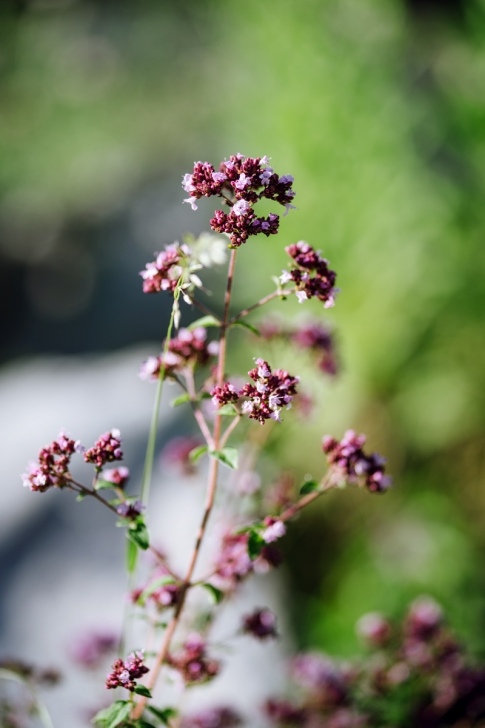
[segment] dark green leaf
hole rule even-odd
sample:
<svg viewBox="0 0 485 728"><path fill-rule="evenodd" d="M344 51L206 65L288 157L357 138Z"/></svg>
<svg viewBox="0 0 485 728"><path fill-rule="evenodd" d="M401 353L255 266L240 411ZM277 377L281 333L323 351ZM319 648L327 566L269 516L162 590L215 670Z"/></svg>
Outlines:
<svg viewBox="0 0 485 728"><path fill-rule="evenodd" d="M149 534L148 530L146 526L143 522L134 522L128 527L127 534L128 538L132 540L137 546L143 550L148 549L149 545Z"/></svg>
<svg viewBox="0 0 485 728"><path fill-rule="evenodd" d="M128 573L133 573L136 567L138 550L136 544L132 540L128 539L126 549L126 566Z"/></svg>
<svg viewBox="0 0 485 728"><path fill-rule="evenodd" d="M221 407L221 408L217 410L215 414L217 415L232 416L236 416L239 414L237 410L233 404L226 404Z"/></svg>
<svg viewBox="0 0 485 728"><path fill-rule="evenodd" d="M187 328L191 331L199 327L220 327L221 323L214 316L210 315L206 315L198 319L190 324Z"/></svg>
<svg viewBox="0 0 485 728"><path fill-rule="evenodd" d="M170 406L174 408L180 405L185 403L190 402L190 397L188 393L183 393L172 401Z"/></svg>
<svg viewBox="0 0 485 728"><path fill-rule="evenodd" d="M314 491L318 489L319 485L320 484L316 481L312 480L308 480L303 483L303 484L300 489L300 495L305 495Z"/></svg>
<svg viewBox="0 0 485 728"><path fill-rule="evenodd" d="M201 446L194 448L189 454L189 458L192 463L195 463L203 454L207 452L208 448L207 446Z"/></svg>
<svg viewBox="0 0 485 728"><path fill-rule="evenodd" d="M203 400L212 399L212 395L208 392L202 392L199 397L200 400Z"/></svg>
<svg viewBox="0 0 485 728"><path fill-rule="evenodd" d="M150 690L145 686L141 684L135 686L134 692L139 695L150 698L152 697L151 694Z"/></svg>
<svg viewBox="0 0 485 728"><path fill-rule="evenodd" d="M220 451L212 451L210 454L221 462L226 465L232 469L237 469L238 465L238 450L233 447L227 447Z"/></svg>
<svg viewBox="0 0 485 728"><path fill-rule="evenodd" d="M243 327L250 331L254 334L259 337L261 337L261 334L259 330L254 326L243 320L236 320L238 321L234 321L232 325L235 325Z"/></svg>
<svg viewBox="0 0 485 728"><path fill-rule="evenodd" d="M147 710L148 710L160 720L163 724L169 726L168 722L170 718L177 716L177 710L173 708L169 707L162 709L157 708L153 706L147 706Z"/></svg>
<svg viewBox="0 0 485 728"><path fill-rule="evenodd" d="M175 580L172 576L166 575L155 580L145 588L136 601L138 604L143 605L148 598L163 585L175 583Z"/></svg>
<svg viewBox="0 0 485 728"><path fill-rule="evenodd" d="M86 496L86 494L84 493L78 493L80 494L76 497L76 501L78 502L81 502Z"/></svg>
<svg viewBox="0 0 485 728"><path fill-rule="evenodd" d="M142 719L140 719L134 723L130 723L130 726L133 726L133 728L156 728L153 724L146 721Z"/></svg>
<svg viewBox="0 0 485 728"><path fill-rule="evenodd" d="M132 707L128 701L120 700L114 703L114 704L103 710L99 711L93 719L93 723L101 725L104 728L114 728L124 721L128 718Z"/></svg>
<svg viewBox="0 0 485 728"><path fill-rule="evenodd" d="M263 547L265 543L261 535L257 531L253 530L249 533L248 542L248 554L251 559L255 559L260 554Z"/></svg>
<svg viewBox="0 0 485 728"><path fill-rule="evenodd" d="M205 583L201 585L210 593L214 600L216 604L220 603L224 596L224 592L210 584L211 583Z"/></svg>

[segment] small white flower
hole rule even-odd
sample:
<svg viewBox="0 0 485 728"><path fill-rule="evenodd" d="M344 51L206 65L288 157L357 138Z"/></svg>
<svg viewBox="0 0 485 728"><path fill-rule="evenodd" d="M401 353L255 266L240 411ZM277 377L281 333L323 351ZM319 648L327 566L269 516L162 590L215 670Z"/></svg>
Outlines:
<svg viewBox="0 0 485 728"><path fill-rule="evenodd" d="M296 294L299 303L303 303L304 301L308 299L308 297L305 291L297 291Z"/></svg>
<svg viewBox="0 0 485 728"><path fill-rule="evenodd" d="M236 215L246 215L251 208L250 204L245 200L241 199L242 200L239 200L233 205L232 210Z"/></svg>
<svg viewBox="0 0 485 728"><path fill-rule="evenodd" d="M189 197L189 198L183 200L184 203L187 203L191 205L192 210L194 210L194 211L198 209L197 206L196 202L197 198L193 197Z"/></svg>
<svg viewBox="0 0 485 728"><path fill-rule="evenodd" d="M119 429L115 428L114 427L111 431L111 434L113 438L119 439L121 434Z"/></svg>
<svg viewBox="0 0 485 728"><path fill-rule="evenodd" d="M193 183L193 179L192 175L186 173L183 177L182 186L185 191L190 193L196 190L196 186Z"/></svg>
<svg viewBox="0 0 485 728"><path fill-rule="evenodd" d="M218 355L220 346L218 341L213 341L208 344L207 349L208 353L212 356L216 356Z"/></svg>
<svg viewBox="0 0 485 728"><path fill-rule="evenodd" d="M289 204L291 203L286 203L285 206L286 210L283 216L286 216L288 213L290 209L297 209L296 206Z"/></svg>
<svg viewBox="0 0 485 728"><path fill-rule="evenodd" d="M265 155L261 158L260 163L264 165L268 165L271 158L270 158L266 155Z"/></svg>
<svg viewBox="0 0 485 728"><path fill-rule="evenodd" d="M197 275L193 274L190 275L190 280L196 287L201 288L203 287L202 281L201 280Z"/></svg>
<svg viewBox="0 0 485 728"><path fill-rule="evenodd" d="M245 173L241 173L239 178L234 184L234 185L237 189L242 190L246 187L251 183L251 177L248 177Z"/></svg>
<svg viewBox="0 0 485 728"><path fill-rule="evenodd" d="M279 280L283 285L291 281L292 281L291 273L286 270L282 270L282 274L279 278Z"/></svg>
<svg viewBox="0 0 485 728"><path fill-rule="evenodd" d="M286 531L286 527L282 521L277 520L274 524L266 528L262 535L263 538L266 543L272 543L280 538L285 535Z"/></svg>
<svg viewBox="0 0 485 728"><path fill-rule="evenodd" d="M228 178L227 177L224 173L220 172L213 172L212 175L213 180L216 182L222 182L226 180Z"/></svg>

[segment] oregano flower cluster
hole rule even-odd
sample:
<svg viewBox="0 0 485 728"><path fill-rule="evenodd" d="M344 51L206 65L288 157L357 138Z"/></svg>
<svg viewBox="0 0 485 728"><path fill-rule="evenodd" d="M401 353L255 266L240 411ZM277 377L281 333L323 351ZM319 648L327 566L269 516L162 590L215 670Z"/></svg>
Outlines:
<svg viewBox="0 0 485 728"><path fill-rule="evenodd" d="M214 728L241 725L245 718L223 705L192 716L179 715L180 705L163 705L167 675L187 687L215 680L224 667L210 631L222 604L236 595L242 583L254 574L264 574L280 565L284 555L280 546L298 513L331 489L347 483L365 486L369 492L384 492L390 485L382 457L364 452L365 438L349 430L341 440L325 435L323 442L328 467L301 482L297 473L282 473L276 462L265 457L265 468L260 467L266 439L274 425L293 419L302 427L308 395L300 394L300 377L266 356L268 340L277 337L295 352L295 370L300 351L309 352L318 370L335 375L337 368L332 332L319 317L321 309L334 306L336 274L325 259L307 243L299 242L286 247L292 265L280 278L274 277L276 289L244 310L234 312L231 299L238 247L260 232L267 236L280 233L280 217L274 212L259 217L255 206L264 199L290 210L295 195L292 175L277 175L266 156L254 158L236 154L216 167L199 161L182 182L192 209L200 198L218 196L228 211L217 211L209 224L214 232L223 234L221 238L208 233L167 246L141 273L143 293L166 295L171 306L170 321L162 347L141 364L140 377L157 384L142 479L138 487L127 466L119 464L123 457L121 436L117 428L105 433L87 450L64 434L41 452L22 480L34 492L56 487L74 492L79 502L88 496L109 510L126 535L126 565L129 578L128 615L122 628L122 649L108 675L105 687L125 689L122 695L93 719L100 728L144 728L156 720L159 724ZM149 490L157 449L157 430L165 380L178 390L170 406L185 407L193 416L197 434L190 432L168 443L161 456L162 476L168 471L167 464L177 465L185 475L207 475L205 505L189 559L181 571L165 553L164 534L149 530L150 506ZM286 301L291 293L301 301L314 299L316 318L303 324L275 325L274 319L249 324L245 318L274 300ZM237 636L268 642L278 638L277 616L263 605L243 616ZM230 253L223 302L212 311L200 297L204 268L225 264L228 236ZM233 506L218 513L221 528L205 577L199 573L199 553L210 532L218 491L231 488ZM281 725L305 724L308 707L269 698L267 713ZM328 703L338 705L346 688L339 673L307 664L309 674L317 671ZM239 371L226 372L232 333L236 327L250 336ZM68 467L75 452L83 453L84 467L90 468L88 481L73 479ZM147 631L137 630L137 644L133 644L131 621L138 618ZM148 577L140 562L140 554L148 551L151 567ZM255 422L266 427L255 437ZM196 591L205 598L186 601ZM235 487L226 476L235 470ZM301 399L300 413L290 410ZM195 308L204 315L193 321ZM318 450L319 443L309 441L308 446ZM249 437L250 447L242 447Z"/></svg>

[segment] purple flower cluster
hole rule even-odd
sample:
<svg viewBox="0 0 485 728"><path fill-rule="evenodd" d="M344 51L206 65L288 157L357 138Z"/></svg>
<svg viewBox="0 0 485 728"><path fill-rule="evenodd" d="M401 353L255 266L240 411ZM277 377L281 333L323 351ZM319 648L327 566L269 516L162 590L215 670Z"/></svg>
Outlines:
<svg viewBox="0 0 485 728"><path fill-rule="evenodd" d="M392 484L392 479L384 474L385 459L376 453L368 455L362 450L366 440L364 435L357 436L354 431L348 430L340 442L329 436L323 437L322 448L327 456L327 461L332 471L332 475L336 482L346 481L355 484L362 484L373 492L385 492Z"/></svg>
<svg viewBox="0 0 485 728"><path fill-rule="evenodd" d="M280 278L282 284L292 282L296 284L296 294L299 302L315 297L324 303L325 308L333 307L335 303L335 296L338 291L335 287L336 273L329 268L327 260L322 258L308 243L301 241L287 247L286 251L297 266L289 271L284 270Z"/></svg>
<svg viewBox="0 0 485 728"><path fill-rule="evenodd" d="M181 673L186 684L199 684L204 683L212 679L219 673L220 665L218 661L208 658L206 654L207 646L203 638L198 634L191 634L185 643L182 651L176 656L171 654L167 656L167 663Z"/></svg>
<svg viewBox="0 0 485 728"><path fill-rule="evenodd" d="M211 356L216 356L218 349L218 342L207 342L207 330L202 327L198 327L191 331L184 328L180 330L178 336L170 340L167 355L162 354L156 357L151 355L143 364L139 373L140 378L151 381L157 381L160 375L161 367L165 364L165 376L170 377L186 369L206 365Z"/></svg>
<svg viewBox="0 0 485 728"><path fill-rule="evenodd" d="M443 726L481 726L485 718L485 670L480 667L472 667L466 658L463 649L445 625L440 607L429 596L417 600L411 605L401 625L393 625L381 615L366 615L358 622L358 631L364 634L372 651L366 659L342 664L318 654L302 654L294 660L292 668L293 677L303 691L303 700L293 704L285 700L271 700L266 707L268 715L279 725L325 726L332 728L356 728L361 726L388 725L389 715L393 715L392 725L399 726L411 725L416 728L425 728Z"/></svg>
<svg viewBox="0 0 485 728"><path fill-rule="evenodd" d="M278 636L276 628L276 618L273 612L268 609L258 609L251 614L244 617L243 624L243 630L246 634L250 634L259 639L264 640L270 637L274 638Z"/></svg>
<svg viewBox="0 0 485 728"><path fill-rule="evenodd" d="M71 457L77 451L82 451L82 447L79 442L66 437L65 433L60 433L59 437L48 446L42 449L39 454L37 463L31 463L28 467L27 472L23 474L22 479L25 487L29 487L31 491L45 492L50 487L63 487L70 481L71 477L68 470Z"/></svg>
<svg viewBox="0 0 485 728"><path fill-rule="evenodd" d="M267 362L260 358L256 360L257 366L247 373L256 384L246 383L239 394L247 398L241 408L243 413L247 414L250 418L258 420L263 425L268 418L280 422L282 418L280 414L283 407L290 408L293 398L296 393L296 386L299 381L299 377L293 377L287 371L278 369L273 372Z"/></svg>
<svg viewBox="0 0 485 728"><path fill-rule="evenodd" d="M154 261L146 264L146 269L140 272L143 282L143 293L156 293L162 291L168 291L172 292L176 289L178 281L183 273L185 260L191 252L187 245L181 245L176 243L166 246L165 250L157 254Z"/></svg>
<svg viewBox="0 0 485 728"><path fill-rule="evenodd" d="M116 507L116 511L120 517L125 518L131 520L138 518L145 509L145 505L141 501L137 500L133 502L127 500Z"/></svg>
<svg viewBox="0 0 485 728"><path fill-rule="evenodd" d="M218 209L210 222L212 230L229 235L233 247L238 247L247 241L248 237L261 233L267 236L277 233L279 224L279 216L273 213L266 217L257 217L252 207L257 201L265 198L277 202L286 208L285 215L291 207L295 207L291 203L295 195L292 186L294 178L290 175L278 176L269 165L267 157L257 158L247 158L239 153L222 162L218 172L207 162L196 162L193 173L184 175L182 185L184 189L191 196L183 201L190 204L193 210L197 209L196 201L202 197L218 196L224 199L232 208L229 215Z"/></svg>
<svg viewBox="0 0 485 728"><path fill-rule="evenodd" d="M259 326L260 333L264 339L269 340L276 338L281 338L288 339L300 349L307 350L316 355L319 369L326 374L337 375L338 368L334 338L330 330L324 325L318 321L311 321L295 328L288 328L283 326L276 320L268 320Z"/></svg>
<svg viewBox="0 0 485 728"><path fill-rule="evenodd" d="M270 544L265 545L256 558L251 558L248 553L248 544L249 538L248 533L229 532L224 535L214 571L216 580L225 588L232 589L246 577L253 572L260 573L266 573L271 568L279 566L281 562L281 555L278 549Z"/></svg>
<svg viewBox="0 0 485 728"><path fill-rule="evenodd" d="M101 468L107 463L123 459L123 454L121 447L120 430L114 429L109 432L105 433L95 442L94 446L84 453L84 460L88 463L94 464L97 468Z"/></svg>
<svg viewBox="0 0 485 728"><path fill-rule="evenodd" d="M150 671L143 663L144 656L142 652L138 651L133 653L124 661L118 658L113 664L111 672L107 675L106 686L107 689L114 689L118 687L122 687L132 692L136 689L136 680Z"/></svg>
<svg viewBox="0 0 485 728"><path fill-rule="evenodd" d="M239 395L235 387L230 383L226 382L221 386L216 386L212 389L211 394L214 404L222 406L231 403L235 403L239 400Z"/></svg>
<svg viewBox="0 0 485 728"><path fill-rule="evenodd" d="M196 714L182 718L181 728L234 728L242 723L241 717L231 708L227 707L220 707L216 708L212 708Z"/></svg>
<svg viewBox="0 0 485 728"><path fill-rule="evenodd" d="M130 474L129 470L126 466L115 467L117 468L108 469L103 471L103 480L108 482L119 488L123 488L126 484L129 478Z"/></svg>
<svg viewBox="0 0 485 728"><path fill-rule="evenodd" d="M119 641L116 635L109 633L94 632L83 636L78 642L74 643L70 650L71 657L81 666L87 668L94 668L98 666L106 656L115 650Z"/></svg>

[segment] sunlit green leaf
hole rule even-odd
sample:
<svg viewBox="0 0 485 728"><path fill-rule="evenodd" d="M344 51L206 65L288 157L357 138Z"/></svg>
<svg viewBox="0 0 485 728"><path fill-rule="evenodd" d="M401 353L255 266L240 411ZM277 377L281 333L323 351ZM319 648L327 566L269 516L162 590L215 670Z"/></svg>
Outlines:
<svg viewBox="0 0 485 728"><path fill-rule="evenodd" d="M190 324L187 328L191 331L199 327L220 327L221 323L214 316L210 315L206 315L198 319Z"/></svg>
<svg viewBox="0 0 485 728"><path fill-rule="evenodd" d="M232 469L237 469L238 465L238 449L231 447L227 447L220 451L211 451L211 455Z"/></svg>
<svg viewBox="0 0 485 728"><path fill-rule="evenodd" d="M207 452L208 448L207 446L199 446L195 448L189 453L189 458L192 463L193 463L197 462L200 457L205 453Z"/></svg>
<svg viewBox="0 0 485 728"><path fill-rule="evenodd" d="M236 416L239 414L237 410L233 404L228 403L228 404L223 405L220 409L217 410L215 414L217 415L232 416Z"/></svg>
<svg viewBox="0 0 485 728"><path fill-rule="evenodd" d="M141 684L137 685L134 690L135 693L149 698L151 697L151 693L149 689L145 686Z"/></svg>
<svg viewBox="0 0 485 728"><path fill-rule="evenodd" d="M320 484L316 481L312 480L308 480L303 483L303 484L300 489L300 495L305 495L318 489Z"/></svg>
<svg viewBox="0 0 485 728"><path fill-rule="evenodd" d="M185 403L190 402L190 397L188 393L183 393L172 401L170 406L174 408Z"/></svg>
<svg viewBox="0 0 485 728"><path fill-rule="evenodd" d="M224 592L210 584L211 583L205 583L201 585L210 593L213 598L215 603L218 604L222 600L224 596Z"/></svg>
<svg viewBox="0 0 485 728"><path fill-rule="evenodd" d="M232 323L232 326L240 326L250 331L254 334L259 337L261 337L261 332L254 326L246 321L241 319L242 320L237 320Z"/></svg>

